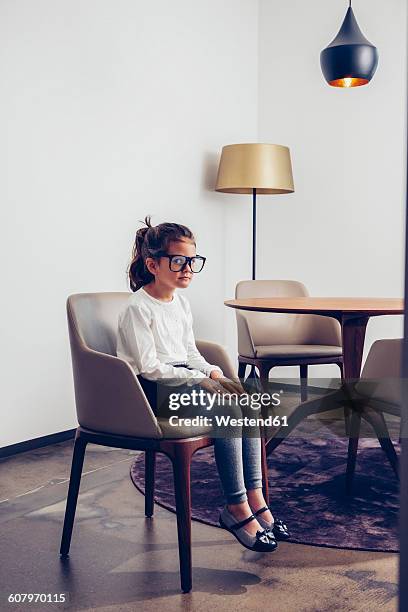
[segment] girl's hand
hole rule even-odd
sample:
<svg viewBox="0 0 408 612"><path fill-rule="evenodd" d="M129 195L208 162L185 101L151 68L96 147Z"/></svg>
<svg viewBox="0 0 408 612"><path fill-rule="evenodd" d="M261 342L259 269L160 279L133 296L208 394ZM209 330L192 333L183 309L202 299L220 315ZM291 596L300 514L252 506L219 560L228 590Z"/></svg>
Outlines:
<svg viewBox="0 0 408 612"><path fill-rule="evenodd" d="M213 370L210 375L210 378L215 381L222 385L222 387L226 389L229 393L235 393L241 395L246 393L241 384L239 380L235 381L227 378L217 370Z"/></svg>
<svg viewBox="0 0 408 612"><path fill-rule="evenodd" d="M217 382L221 383L224 388L230 393L232 393L240 395L245 395L246 393L239 380L233 380L226 378L222 378Z"/></svg>
<svg viewBox="0 0 408 612"><path fill-rule="evenodd" d="M211 393L217 393L217 392L222 394L224 390L225 392L223 385L222 385L220 380L216 379L208 378L203 378L202 380L201 378L199 383L201 387L202 387L207 391Z"/></svg>
<svg viewBox="0 0 408 612"><path fill-rule="evenodd" d="M210 378L213 380L216 380L220 378L223 378L223 374L218 370L212 370L210 374Z"/></svg>

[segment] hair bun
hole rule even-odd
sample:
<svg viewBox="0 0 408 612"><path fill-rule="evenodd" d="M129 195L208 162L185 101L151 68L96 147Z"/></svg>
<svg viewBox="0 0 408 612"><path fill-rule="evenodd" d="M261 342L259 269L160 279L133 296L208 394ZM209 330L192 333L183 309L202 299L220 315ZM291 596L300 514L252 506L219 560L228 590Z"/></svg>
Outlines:
<svg viewBox="0 0 408 612"><path fill-rule="evenodd" d="M140 221L141 223L145 223L145 227L139 228L136 233L135 240L135 242L138 252L141 253L141 250L143 242L144 242L147 231L152 227L151 222L151 216L149 215L145 217L144 221Z"/></svg>
<svg viewBox="0 0 408 612"><path fill-rule="evenodd" d="M136 232L135 243L138 252L141 253L142 246L144 241L146 232L148 231L148 227L143 227L145 228L141 228Z"/></svg>

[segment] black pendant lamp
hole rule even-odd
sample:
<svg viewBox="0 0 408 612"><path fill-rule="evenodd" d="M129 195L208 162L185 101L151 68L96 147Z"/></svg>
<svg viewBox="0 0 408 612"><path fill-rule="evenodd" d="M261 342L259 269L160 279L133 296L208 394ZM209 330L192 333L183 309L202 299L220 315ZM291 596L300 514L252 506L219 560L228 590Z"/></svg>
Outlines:
<svg viewBox="0 0 408 612"><path fill-rule="evenodd" d="M324 76L329 85L336 87L355 87L368 84L374 75L378 64L378 50L364 36L359 27L349 0L349 7L342 25L335 39L321 53L320 58L321 68Z"/></svg>

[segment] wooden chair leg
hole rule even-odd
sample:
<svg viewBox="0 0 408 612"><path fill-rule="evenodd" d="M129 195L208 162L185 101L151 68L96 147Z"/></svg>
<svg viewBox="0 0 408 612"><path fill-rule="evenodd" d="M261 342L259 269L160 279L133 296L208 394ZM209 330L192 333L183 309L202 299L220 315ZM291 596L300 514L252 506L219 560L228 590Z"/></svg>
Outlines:
<svg viewBox="0 0 408 612"><path fill-rule="evenodd" d="M263 363L261 363L258 365L261 388L261 389L267 392L268 390L269 373L273 366Z"/></svg>
<svg viewBox="0 0 408 612"><path fill-rule="evenodd" d="M191 591L192 585L192 563L191 540L191 483L190 472L192 452L192 446L187 443L174 445L174 454L172 458L176 507L178 538L180 568L181 588L184 593Z"/></svg>
<svg viewBox="0 0 408 612"><path fill-rule="evenodd" d="M269 504L269 490L267 474L268 474L266 444L267 446L267 433L266 428L262 427L260 428L261 444L261 460L263 479L263 494L266 502ZM269 373L272 366L268 364L260 363L258 364L260 383L260 391L268 392ZM263 418L267 418L268 414L268 410L264 407L261 410Z"/></svg>
<svg viewBox="0 0 408 612"><path fill-rule="evenodd" d="M350 414L351 416L350 407L348 406L344 406L344 413L345 433L348 438L350 434ZM344 371L343 362L337 362L337 364L340 370L340 375L342 383L344 383Z"/></svg>
<svg viewBox="0 0 408 612"><path fill-rule="evenodd" d="M363 416L372 426L376 434L382 449L386 455L398 480L399 478L399 466L398 457L390 437L387 425L385 421L383 413L377 411L373 409L365 409L363 412Z"/></svg>
<svg viewBox="0 0 408 612"><path fill-rule="evenodd" d="M258 379L259 377L256 371L256 367L253 365L251 365L250 373L249 374L248 378Z"/></svg>
<svg viewBox="0 0 408 612"><path fill-rule="evenodd" d="M385 437L381 437L379 440L382 449L385 453L389 461L397 479L399 480L399 464L398 457L392 442L390 438Z"/></svg>
<svg viewBox="0 0 408 612"><path fill-rule="evenodd" d="M346 475L346 492L349 496L352 492L352 487L355 469L358 448L361 420L361 416L359 412L353 410L350 415L349 422L349 438L348 451Z"/></svg>
<svg viewBox="0 0 408 612"><path fill-rule="evenodd" d="M69 486L61 541L60 552L61 557L68 557L70 546L73 527L82 472L86 446L87 442L77 435L74 444Z"/></svg>
<svg viewBox="0 0 408 612"><path fill-rule="evenodd" d="M155 468L156 452L153 450L146 450L145 453L145 517L152 517L154 512L154 497L155 475Z"/></svg>
<svg viewBox="0 0 408 612"><path fill-rule="evenodd" d="M301 401L307 401L308 395L308 365L306 364L302 364L298 367L300 367L300 372L301 394Z"/></svg>
<svg viewBox="0 0 408 612"><path fill-rule="evenodd" d="M246 371L247 367L247 364L242 362L239 362L238 367L238 377L240 380L244 380L245 378Z"/></svg>
<svg viewBox="0 0 408 612"><path fill-rule="evenodd" d="M344 415L345 433L348 438L350 435L350 419L351 415L350 408L349 406L344 406L343 412L344 410Z"/></svg>
<svg viewBox="0 0 408 612"><path fill-rule="evenodd" d="M269 506L269 495L268 472L267 460L266 449L266 443L265 438L261 435L261 458L262 478L262 482L263 494L266 502Z"/></svg>

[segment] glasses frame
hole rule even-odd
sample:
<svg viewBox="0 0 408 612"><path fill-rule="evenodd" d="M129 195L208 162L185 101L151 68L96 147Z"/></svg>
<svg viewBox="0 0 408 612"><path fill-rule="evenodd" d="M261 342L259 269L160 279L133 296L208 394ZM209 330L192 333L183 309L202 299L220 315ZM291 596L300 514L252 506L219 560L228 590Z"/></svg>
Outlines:
<svg viewBox="0 0 408 612"><path fill-rule="evenodd" d="M192 273L196 274L201 272L203 269L206 261L206 257L201 256L197 255L190 257L184 255L178 254L174 254L170 255L166 253L162 253L159 257L167 257L169 260L169 267L170 271L177 273L183 271L186 267L188 265ZM176 257L182 257L186 259L186 260L182 267L178 270L174 270L171 268L172 260ZM192 259L197 259L202 260L203 263L201 268L197 273L193 270L191 265Z"/></svg>

